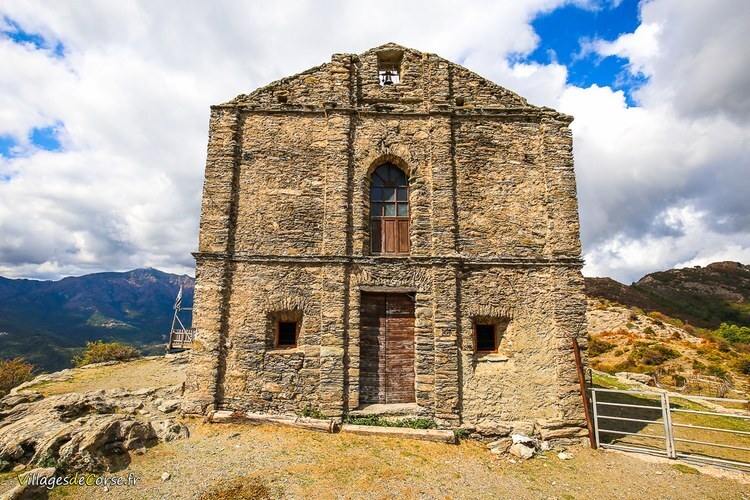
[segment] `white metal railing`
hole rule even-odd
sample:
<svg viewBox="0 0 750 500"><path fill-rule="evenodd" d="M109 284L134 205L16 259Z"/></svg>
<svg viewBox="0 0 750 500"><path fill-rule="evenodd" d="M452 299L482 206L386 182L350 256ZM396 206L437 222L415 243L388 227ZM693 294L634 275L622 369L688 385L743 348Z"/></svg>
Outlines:
<svg viewBox="0 0 750 500"><path fill-rule="evenodd" d="M684 460L750 471L750 447L713 441L675 437L675 428L708 431L709 433L732 434L739 436L750 436L750 431L734 429L726 426L697 425L673 422L673 414L703 415L733 419L750 420L748 413L695 410L673 407L670 398L670 393L596 388L591 388L592 417L596 447L654 454L674 459L679 458ZM696 445L727 450L735 450L744 453L741 460L730 459L713 456L707 453L698 453L677 449L680 443ZM715 401L750 405L750 401L746 400L672 394L672 398L698 403ZM621 435L623 439L631 437L647 439L649 444L655 440L662 442L656 446L650 446L644 443L616 442ZM636 400L625 402L602 399L617 395L625 395ZM635 430L626 425L630 423L641 428ZM602 439L603 435L616 436L615 438ZM648 426L657 427L662 431L658 432ZM638 415L626 415L634 411L638 411ZM621 414L611 414L616 408Z"/></svg>

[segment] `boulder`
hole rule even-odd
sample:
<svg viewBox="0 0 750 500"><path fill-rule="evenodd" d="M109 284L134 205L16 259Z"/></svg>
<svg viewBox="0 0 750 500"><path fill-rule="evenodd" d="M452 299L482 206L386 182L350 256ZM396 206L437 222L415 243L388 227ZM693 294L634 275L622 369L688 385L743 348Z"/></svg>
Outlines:
<svg viewBox="0 0 750 500"><path fill-rule="evenodd" d="M168 399L170 400L165 400L158 405L158 411L165 413L169 413L178 410L180 406L181 402L179 399Z"/></svg>
<svg viewBox="0 0 750 500"><path fill-rule="evenodd" d="M623 378L627 380L631 380L642 384L649 385L653 385L653 377L650 375L640 373L628 372L618 372L614 375L619 378Z"/></svg>
<svg viewBox="0 0 750 500"><path fill-rule="evenodd" d="M517 457L525 460L533 457L535 453L534 447L529 447L525 444L521 443L515 443L510 446L509 453Z"/></svg>
<svg viewBox="0 0 750 500"><path fill-rule="evenodd" d="M494 454L499 454L499 455L507 453L509 449L513 443L511 438L507 437L508 438L502 438L491 442L487 444L487 448Z"/></svg>
<svg viewBox="0 0 750 500"><path fill-rule="evenodd" d="M165 442L169 442L175 440L189 438L189 431L186 425L183 424L170 419L164 419L162 420L153 420L150 424L159 440Z"/></svg>

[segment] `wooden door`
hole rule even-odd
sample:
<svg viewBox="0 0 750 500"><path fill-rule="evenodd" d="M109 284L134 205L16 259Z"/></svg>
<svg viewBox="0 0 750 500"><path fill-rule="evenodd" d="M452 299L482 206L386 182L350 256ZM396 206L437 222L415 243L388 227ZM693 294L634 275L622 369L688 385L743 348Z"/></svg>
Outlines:
<svg viewBox="0 0 750 500"><path fill-rule="evenodd" d="M407 294L399 294L363 293L360 312L361 329L360 340L360 404L382 403L408 403L415 402L414 384L414 302Z"/></svg>

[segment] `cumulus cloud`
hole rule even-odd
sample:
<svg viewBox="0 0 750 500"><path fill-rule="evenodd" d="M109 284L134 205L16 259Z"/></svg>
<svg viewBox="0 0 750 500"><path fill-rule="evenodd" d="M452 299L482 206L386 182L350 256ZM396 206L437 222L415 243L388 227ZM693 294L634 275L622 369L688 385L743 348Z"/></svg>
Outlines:
<svg viewBox="0 0 750 500"><path fill-rule="evenodd" d="M652 270L714 258L746 258L750 244L750 206L746 196L748 179L749 55L740 35L749 4L741 0L716 2L656 0L643 4L640 27L613 40L594 40L582 48L604 57L626 58L629 71L649 78L636 94L638 107L629 107L622 92L606 87L579 88L568 84L565 65L516 62L540 42L530 23L534 17L569 3L588 9L606 8L619 2L549 0L452 2L298 2L181 2L178 8L173 4L145 2L50 3L33 1L0 3L0 31L11 33L18 28L37 37L30 41L0 35L0 138L13 141L12 152L0 158L0 272L4 276L52 277L109 269L125 269L150 265L171 271L192 272L197 233L209 106L323 62L336 52L358 52L391 41L442 55L526 96L533 104L552 106L577 117L573 123L586 273L614 276L627 281ZM32 139L35 129L54 132L60 151L47 151Z"/></svg>
<svg viewBox="0 0 750 500"><path fill-rule="evenodd" d="M325 62L335 52L359 52L392 40L457 60L482 51L491 59L503 59L505 54L531 51L538 41L528 22L539 11L552 9L564 0L532 0L502 5L486 0L465 9L452 2L408 2L386 1L366 4L341 1L317 2L181 2L179 6L154 1L76 3L20 2L0 4L0 78L0 136L14 141L10 153L0 158L0 274L7 276L51 277L109 269L125 269L148 265L174 271L192 272L197 233L209 107L277 79ZM34 130L52 127L62 150L55 153L38 148L31 139Z"/></svg>
<svg viewBox="0 0 750 500"><path fill-rule="evenodd" d="M640 72L650 77L650 83L642 89L638 96L643 105L656 106L669 101L677 112L688 118L712 117L721 114L746 125L750 119L750 95L747 90L750 86L750 54L746 42L750 9L750 3L742 0L719 0L708 2L701 0L658 0L643 3L641 13L642 23L634 33L625 34L612 41L597 41L594 50L603 56L616 55L628 59L631 72Z"/></svg>
<svg viewBox="0 0 750 500"><path fill-rule="evenodd" d="M750 246L750 129L750 109L743 104L750 86L750 53L740 39L737 25L750 18L750 4L741 1L712 3L659 0L643 4L641 25L635 31L611 41L596 41L593 47L602 56L616 55L628 59L630 72L644 74L650 79L635 93L640 106L628 108L623 95L608 88L566 88L560 99L560 109L577 116L573 124L581 208L582 233L588 274L613 276L629 282L647 272L719 258L746 261ZM745 61L744 67L737 66L737 60Z"/></svg>

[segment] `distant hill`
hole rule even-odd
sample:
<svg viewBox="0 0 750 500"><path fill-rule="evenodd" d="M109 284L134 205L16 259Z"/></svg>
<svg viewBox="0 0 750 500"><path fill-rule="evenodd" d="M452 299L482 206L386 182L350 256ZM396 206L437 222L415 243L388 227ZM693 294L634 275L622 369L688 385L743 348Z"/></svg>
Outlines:
<svg viewBox="0 0 750 500"><path fill-rule="evenodd" d="M648 274L631 285L625 285L610 278L586 278L586 293L589 298L600 298L632 307L637 307L647 312L657 311L695 326L706 328L716 328L723 322L732 323L744 326L750 326L750 267L736 262L717 262L706 266L676 269Z"/></svg>
<svg viewBox="0 0 750 500"><path fill-rule="evenodd" d="M138 269L128 272L106 272L66 278L56 281L44 281L0 278L0 358L22 356L45 371L54 371L69 367L71 357L89 340L115 340L152 350L165 341L171 325L175 297L181 284L183 288L183 307L192 307L194 287L194 278L165 273L154 269Z"/></svg>

